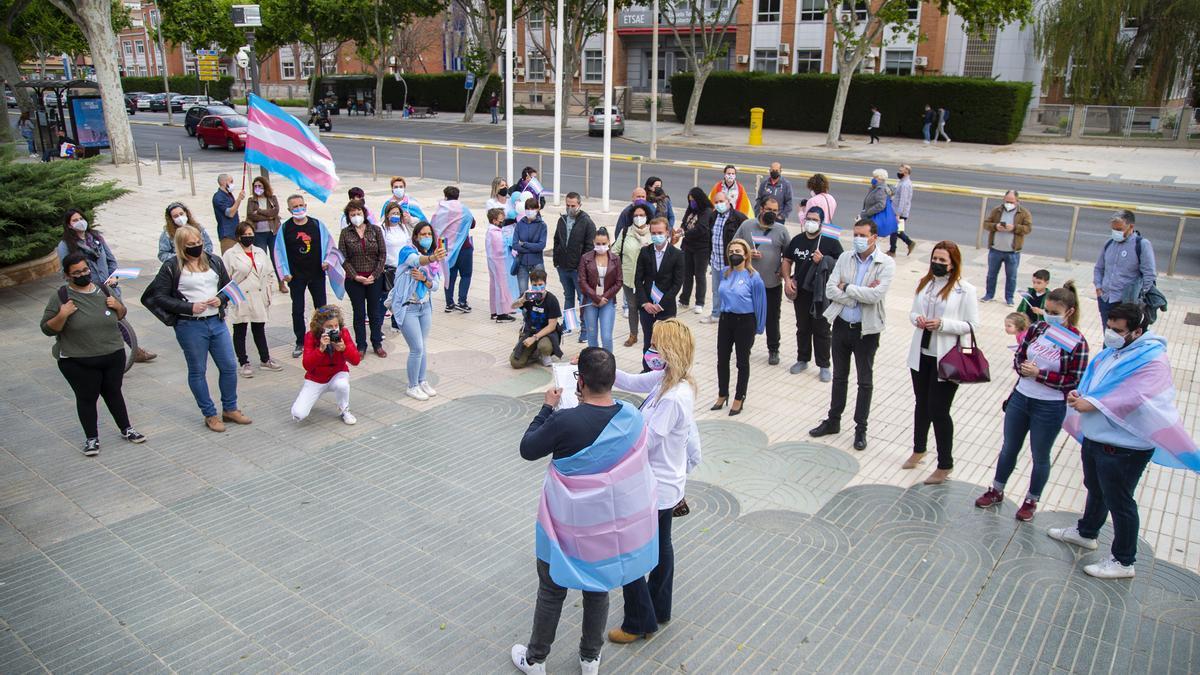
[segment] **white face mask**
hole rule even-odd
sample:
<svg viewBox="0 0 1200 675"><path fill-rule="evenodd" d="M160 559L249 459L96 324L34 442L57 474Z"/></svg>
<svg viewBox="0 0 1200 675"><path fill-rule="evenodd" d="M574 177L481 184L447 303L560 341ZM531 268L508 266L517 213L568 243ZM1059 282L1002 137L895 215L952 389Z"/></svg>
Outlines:
<svg viewBox="0 0 1200 675"><path fill-rule="evenodd" d="M173 218L173 222L178 226L183 226L188 224L188 217L185 215L180 215Z"/></svg>
<svg viewBox="0 0 1200 675"><path fill-rule="evenodd" d="M821 225L820 221L814 220L806 220L804 227L805 232L809 234L814 234L818 233L821 229Z"/></svg>
<svg viewBox="0 0 1200 675"><path fill-rule="evenodd" d="M531 221L537 219L538 215L538 211L531 209L525 211L526 220Z"/></svg>
<svg viewBox="0 0 1200 675"><path fill-rule="evenodd" d="M1105 347L1116 350L1126 346L1126 338L1110 328L1106 328L1104 332L1104 341Z"/></svg>
<svg viewBox="0 0 1200 675"><path fill-rule="evenodd" d="M1125 234L1123 230L1111 230L1111 237L1114 242L1119 243L1123 242L1126 238Z"/></svg>
<svg viewBox="0 0 1200 675"><path fill-rule="evenodd" d="M405 189L402 187L392 188L393 195L398 199L402 199L405 193Z"/></svg>
<svg viewBox="0 0 1200 675"><path fill-rule="evenodd" d="M609 245L595 245L594 250L596 254L601 255L607 254L609 250Z"/></svg>
<svg viewBox="0 0 1200 675"><path fill-rule="evenodd" d="M736 175L726 174L725 177L725 184L732 187L735 183L736 179Z"/></svg>
<svg viewBox="0 0 1200 675"><path fill-rule="evenodd" d="M356 216L351 216L350 221L354 226L358 226L363 224L364 220L363 215L354 215Z"/></svg>
<svg viewBox="0 0 1200 675"><path fill-rule="evenodd" d="M853 239L853 245L856 252L861 254L866 252L870 246L870 242L868 237L856 236Z"/></svg>
<svg viewBox="0 0 1200 675"><path fill-rule="evenodd" d="M81 219L71 223L71 228L79 232L83 232L87 230L88 225L87 220Z"/></svg>
<svg viewBox="0 0 1200 675"><path fill-rule="evenodd" d="M648 219L644 216L633 216L633 224L638 227L641 227L645 225Z"/></svg>
<svg viewBox="0 0 1200 675"><path fill-rule="evenodd" d="M1012 211L1016 208L1016 203L1006 202L1004 204L1004 209L1011 212Z"/></svg>

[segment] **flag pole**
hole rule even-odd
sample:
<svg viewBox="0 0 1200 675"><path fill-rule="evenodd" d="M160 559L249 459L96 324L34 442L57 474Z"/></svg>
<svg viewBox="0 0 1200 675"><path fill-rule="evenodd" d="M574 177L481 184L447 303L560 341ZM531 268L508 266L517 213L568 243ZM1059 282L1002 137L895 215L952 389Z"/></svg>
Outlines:
<svg viewBox="0 0 1200 675"><path fill-rule="evenodd" d="M560 203L561 187L561 169L562 127L564 111L563 99L564 79L563 69L564 35L564 0L557 0L557 7L555 53L555 86L554 147L553 163L554 179L554 202L556 206Z"/></svg>
<svg viewBox="0 0 1200 675"><path fill-rule="evenodd" d="M604 46L605 63L603 104L604 108L602 179L602 211L608 214L610 207L611 140L613 119L612 110L613 82L614 18L614 0L608 0Z"/></svg>
<svg viewBox="0 0 1200 675"><path fill-rule="evenodd" d="M247 162L243 161L242 183L241 188L243 192L245 188L246 177L247 171Z"/></svg>

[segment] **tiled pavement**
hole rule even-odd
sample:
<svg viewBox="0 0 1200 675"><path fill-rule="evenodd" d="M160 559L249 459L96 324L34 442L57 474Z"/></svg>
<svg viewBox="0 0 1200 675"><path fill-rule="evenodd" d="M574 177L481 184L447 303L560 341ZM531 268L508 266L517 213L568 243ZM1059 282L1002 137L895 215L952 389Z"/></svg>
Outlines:
<svg viewBox="0 0 1200 675"><path fill-rule="evenodd" d="M0 387L0 672L266 671L508 673L507 647L528 637L535 587L531 526L543 465L520 461L515 445L550 379L543 369L513 372L504 363L512 332L487 323L483 260L477 260L472 316L436 314L431 379L442 395L425 404L402 398L404 342L392 338L387 362L371 357L352 376L357 427L342 426L324 400L303 425L286 419L301 374L282 351L290 342L286 300L275 305L269 337L287 369L238 382L243 406L256 423L218 436L201 428L172 334L137 308L130 314L144 343L162 356L128 374L125 390L136 425L151 438L143 447L121 443L102 411L103 454L94 461L80 457L72 399L35 327L55 281L0 291L5 376ZM821 415L828 394L820 384L770 368L757 352L747 411L736 422L699 412L706 459L688 485L694 514L676 522L677 566L675 622L650 641L604 650L606 672L1200 672L1200 592L1194 475L1151 468L1141 490L1144 536L1136 581L1104 583L1082 575L1081 566L1098 558L1045 538L1045 527L1070 522L1082 503L1073 442L1060 439L1046 509L1031 525L1014 522L1011 502L997 512L978 512L970 502L987 480L998 442L998 399L1009 385L1000 355L992 358L997 383L962 390L955 407L959 439L955 481L931 488L901 470L911 404L902 360L908 337L901 324L914 265L904 260L889 305L892 336L881 349L870 450L854 454L843 436L826 445L809 444L803 431ZM123 263L149 267L159 208L179 187L163 180L112 206L101 217ZM1165 283L1175 302L1163 325L1171 340L1181 404L1195 432L1196 329L1183 325L1183 313L1197 308L1195 283ZM572 594L550 665L552 672L573 672L581 608ZM713 394L711 328L697 325L701 405ZM1002 355L1002 341L989 333L984 350ZM1048 263L1055 275L1082 273L1063 263ZM998 324L1002 308L985 306L985 319ZM620 620L620 595L614 593L610 624ZM632 349L618 351L626 367L637 359ZM1028 479L1024 461L1012 492Z"/></svg>

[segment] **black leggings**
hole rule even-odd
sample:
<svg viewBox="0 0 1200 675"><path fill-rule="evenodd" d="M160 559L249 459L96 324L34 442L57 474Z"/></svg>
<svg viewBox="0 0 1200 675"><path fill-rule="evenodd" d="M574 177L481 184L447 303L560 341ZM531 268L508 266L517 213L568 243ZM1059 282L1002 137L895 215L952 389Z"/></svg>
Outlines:
<svg viewBox="0 0 1200 675"><path fill-rule="evenodd" d="M265 333L265 322L253 322L249 323L233 323L233 343L239 365L247 365L249 361L246 346L247 327L249 325L261 362L266 364L270 359L269 349Z"/></svg>
<svg viewBox="0 0 1200 675"><path fill-rule="evenodd" d="M933 427L937 448L938 468L944 470L953 469L953 445L954 425L950 410L958 387L957 383L938 379L938 361L935 357L922 354L920 358L920 371L910 371L916 403L914 411L914 454L926 453L930 426Z"/></svg>
<svg viewBox="0 0 1200 675"><path fill-rule="evenodd" d="M695 305L699 306L704 305L710 254L709 252L703 252L684 251L684 280L680 298L680 304L688 304L692 294L693 284L695 288Z"/></svg>
<svg viewBox="0 0 1200 675"><path fill-rule="evenodd" d="M719 319L717 341L718 397L728 398L731 352L736 348L737 379L734 399L740 401L745 399L750 375L750 355L756 334L757 323L754 313L737 314L722 312Z"/></svg>
<svg viewBox="0 0 1200 675"><path fill-rule="evenodd" d="M59 369L75 393L77 413L86 438L98 438L98 424L97 399L102 396L109 411L120 430L124 431L131 426L121 391L126 357L123 349L104 356L65 358L58 359Z"/></svg>

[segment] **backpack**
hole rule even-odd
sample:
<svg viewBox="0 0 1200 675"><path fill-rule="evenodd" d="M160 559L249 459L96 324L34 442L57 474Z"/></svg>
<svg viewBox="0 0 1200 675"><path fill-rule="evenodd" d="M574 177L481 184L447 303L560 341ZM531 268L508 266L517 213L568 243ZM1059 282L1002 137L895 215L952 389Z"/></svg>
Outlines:
<svg viewBox="0 0 1200 675"><path fill-rule="evenodd" d="M1147 316L1147 326L1151 325L1157 321L1157 315L1159 311L1166 312L1168 307L1168 301L1154 282L1146 292L1141 292L1141 283L1143 278L1140 271L1143 237L1135 230L1135 250L1139 272L1135 282L1130 284L1123 293L1121 301L1140 305ZM1111 240L1105 244L1102 255L1106 254L1108 247L1115 243Z"/></svg>
<svg viewBox="0 0 1200 675"><path fill-rule="evenodd" d="M943 108L942 118L943 122L947 122L949 119L950 115L950 111L951 110Z"/></svg>
<svg viewBox="0 0 1200 675"><path fill-rule="evenodd" d="M60 304L65 304L68 300L68 286L62 285L57 289L57 294ZM96 284L101 290L106 297L111 297L112 294L108 286L103 283Z"/></svg>

